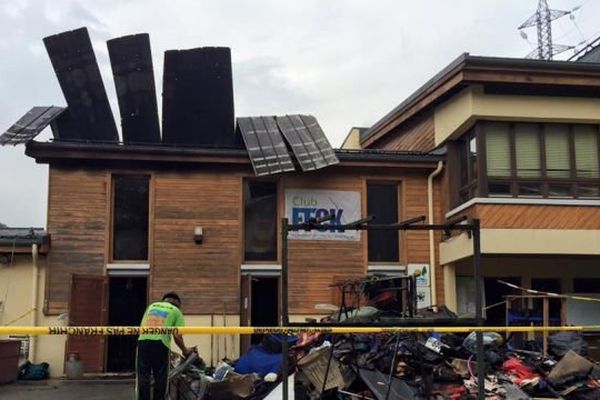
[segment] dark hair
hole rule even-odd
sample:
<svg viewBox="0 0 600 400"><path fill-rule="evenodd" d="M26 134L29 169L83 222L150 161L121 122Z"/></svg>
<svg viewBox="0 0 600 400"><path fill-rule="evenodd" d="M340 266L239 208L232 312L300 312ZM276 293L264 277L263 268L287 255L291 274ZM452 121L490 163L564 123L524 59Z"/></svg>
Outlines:
<svg viewBox="0 0 600 400"><path fill-rule="evenodd" d="M176 292L167 292L169 293L165 293L162 298L163 301L169 298L176 300L180 303L181 303L181 299L180 298Z"/></svg>

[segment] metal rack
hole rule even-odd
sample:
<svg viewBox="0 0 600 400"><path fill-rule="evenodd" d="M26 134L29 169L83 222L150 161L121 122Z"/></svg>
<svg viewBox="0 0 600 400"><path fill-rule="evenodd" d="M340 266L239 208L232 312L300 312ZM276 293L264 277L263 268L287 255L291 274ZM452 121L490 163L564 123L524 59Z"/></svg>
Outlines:
<svg viewBox="0 0 600 400"><path fill-rule="evenodd" d="M483 327L482 281L481 266L480 219L473 219L467 222L466 217L451 220L444 224L422 224L426 219L425 215L391 224L371 224L375 218L371 216L346 224L336 225L330 224L324 225L323 223L333 220L332 216L320 218L315 218L301 224L290 224L287 218L281 219L282 259L282 273L281 296L282 302L280 323L282 327L291 326L289 320L288 285L289 287L288 274L289 270L288 263L288 236L289 232L302 230L306 231L327 229L342 232L348 230L363 230L368 231L372 230L425 231L441 231L448 236L453 232L467 232L473 237L473 274L475 282L475 324ZM477 377L484 377L485 373L483 341L483 332L476 332L477 368ZM283 399L288 400L288 382L289 366L287 357L288 349L287 341L283 340L283 371L282 375L283 391ZM484 379L478 379L478 399L485 399Z"/></svg>

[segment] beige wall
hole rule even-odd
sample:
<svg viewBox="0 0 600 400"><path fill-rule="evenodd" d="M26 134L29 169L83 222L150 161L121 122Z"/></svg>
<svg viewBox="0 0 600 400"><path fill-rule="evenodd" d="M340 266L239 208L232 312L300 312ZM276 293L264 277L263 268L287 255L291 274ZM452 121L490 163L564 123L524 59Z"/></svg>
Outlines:
<svg viewBox="0 0 600 400"><path fill-rule="evenodd" d="M353 150L362 148L360 142L360 133L359 129L355 128L352 128L344 140L340 148L345 149L351 149Z"/></svg>
<svg viewBox="0 0 600 400"><path fill-rule="evenodd" d="M573 290L573 278L600 278L600 256L545 255L494 255L486 255L482 257L481 265L483 277L505 278L512 277L521 277L521 286L530 288L532 278L559 278L561 282L561 292L570 294ZM473 257L469 257L443 266L446 287L445 296L446 305L452 310L456 310L456 276L473 276Z"/></svg>
<svg viewBox="0 0 600 400"><path fill-rule="evenodd" d="M15 256L12 266L0 264L0 300L2 304L0 308L0 325L21 326L31 326L33 321L33 306L32 301L33 279L33 267L31 254L20 254ZM34 358L29 360L35 363L46 362L50 363L50 373L52 377L62 376L64 372L64 353L66 337L62 336L38 336L30 339L30 346L34 348ZM41 256L38 261L39 271L38 278L38 294L37 309L35 313L37 326L55 326L61 324L56 316L47 317L43 315L43 306L45 285L46 263L46 256Z"/></svg>
<svg viewBox="0 0 600 400"><path fill-rule="evenodd" d="M240 355L240 335L185 335L184 338L185 343L187 347L197 346L200 355L208 365L216 365L218 361L226 357L230 359L237 359ZM239 326L240 320L240 315L227 315L224 325L224 315L214 315L212 319L210 315L185 315L186 326ZM303 315L290 315L290 322L305 322L305 318L315 318L318 320L325 315L317 314ZM172 344L172 350L179 353L180 351L173 341Z"/></svg>
<svg viewBox="0 0 600 400"><path fill-rule="evenodd" d="M450 138L456 138L466 130L475 120L481 119L558 122L583 123L600 123L600 99L571 97L547 96L497 95L484 94L481 86L473 85L465 89L446 102L436 108L434 113L435 135L435 146L439 145Z"/></svg>
<svg viewBox="0 0 600 400"><path fill-rule="evenodd" d="M573 255L600 255L600 230L550 229L481 229L481 254L533 254L556 255L566 254ZM440 263L444 265L471 256L473 252L473 242L465 233L450 239L440 244Z"/></svg>
<svg viewBox="0 0 600 400"><path fill-rule="evenodd" d="M240 345L239 335L185 335L184 339L186 346L190 347L197 346L199 354L208 365L216 365L218 361L224 358L234 359L239 357L239 343ZM227 315L225 319L223 315L213 315L212 320L210 315L189 315L185 314L185 326L239 326L240 319L239 315ZM172 340L172 350L178 352L180 351Z"/></svg>

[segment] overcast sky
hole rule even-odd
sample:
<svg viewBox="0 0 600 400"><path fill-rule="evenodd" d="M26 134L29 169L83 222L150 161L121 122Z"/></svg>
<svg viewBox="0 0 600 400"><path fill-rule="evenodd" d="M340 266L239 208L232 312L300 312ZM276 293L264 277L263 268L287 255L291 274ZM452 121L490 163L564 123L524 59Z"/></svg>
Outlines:
<svg viewBox="0 0 600 400"><path fill-rule="evenodd" d="M169 0L0 0L0 134L34 105L66 105L42 42L43 37L84 26L88 27L114 114L118 112L105 41L111 38L142 32L150 33L159 103L162 84L162 64L164 50L211 46L227 46L232 48L236 116L306 113L315 115L333 145L338 147L352 126L370 126L446 65L463 52L489 56L521 57L530 52L535 41L535 29L527 30L529 42L522 38L516 28L536 10L537 0L297 0L293 1L275 0ZM24 146L0 148L0 221L11 226L46 226L47 165L38 165L23 154ZM600 0L548 0L552 8L568 10L582 6L573 12L573 19L566 17L553 23L554 42L572 45L595 38L600 32ZM37 140L50 138L49 128Z"/></svg>

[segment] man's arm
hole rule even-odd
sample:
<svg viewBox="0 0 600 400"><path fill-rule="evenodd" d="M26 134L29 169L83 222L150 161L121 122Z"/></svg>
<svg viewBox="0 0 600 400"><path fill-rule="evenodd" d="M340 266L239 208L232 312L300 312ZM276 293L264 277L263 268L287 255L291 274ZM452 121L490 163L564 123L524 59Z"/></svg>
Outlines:
<svg viewBox="0 0 600 400"><path fill-rule="evenodd" d="M174 340L177 345L181 350L184 356L186 357L190 354L192 350L186 347L182 335L174 333L174 335L173 333Z"/></svg>

